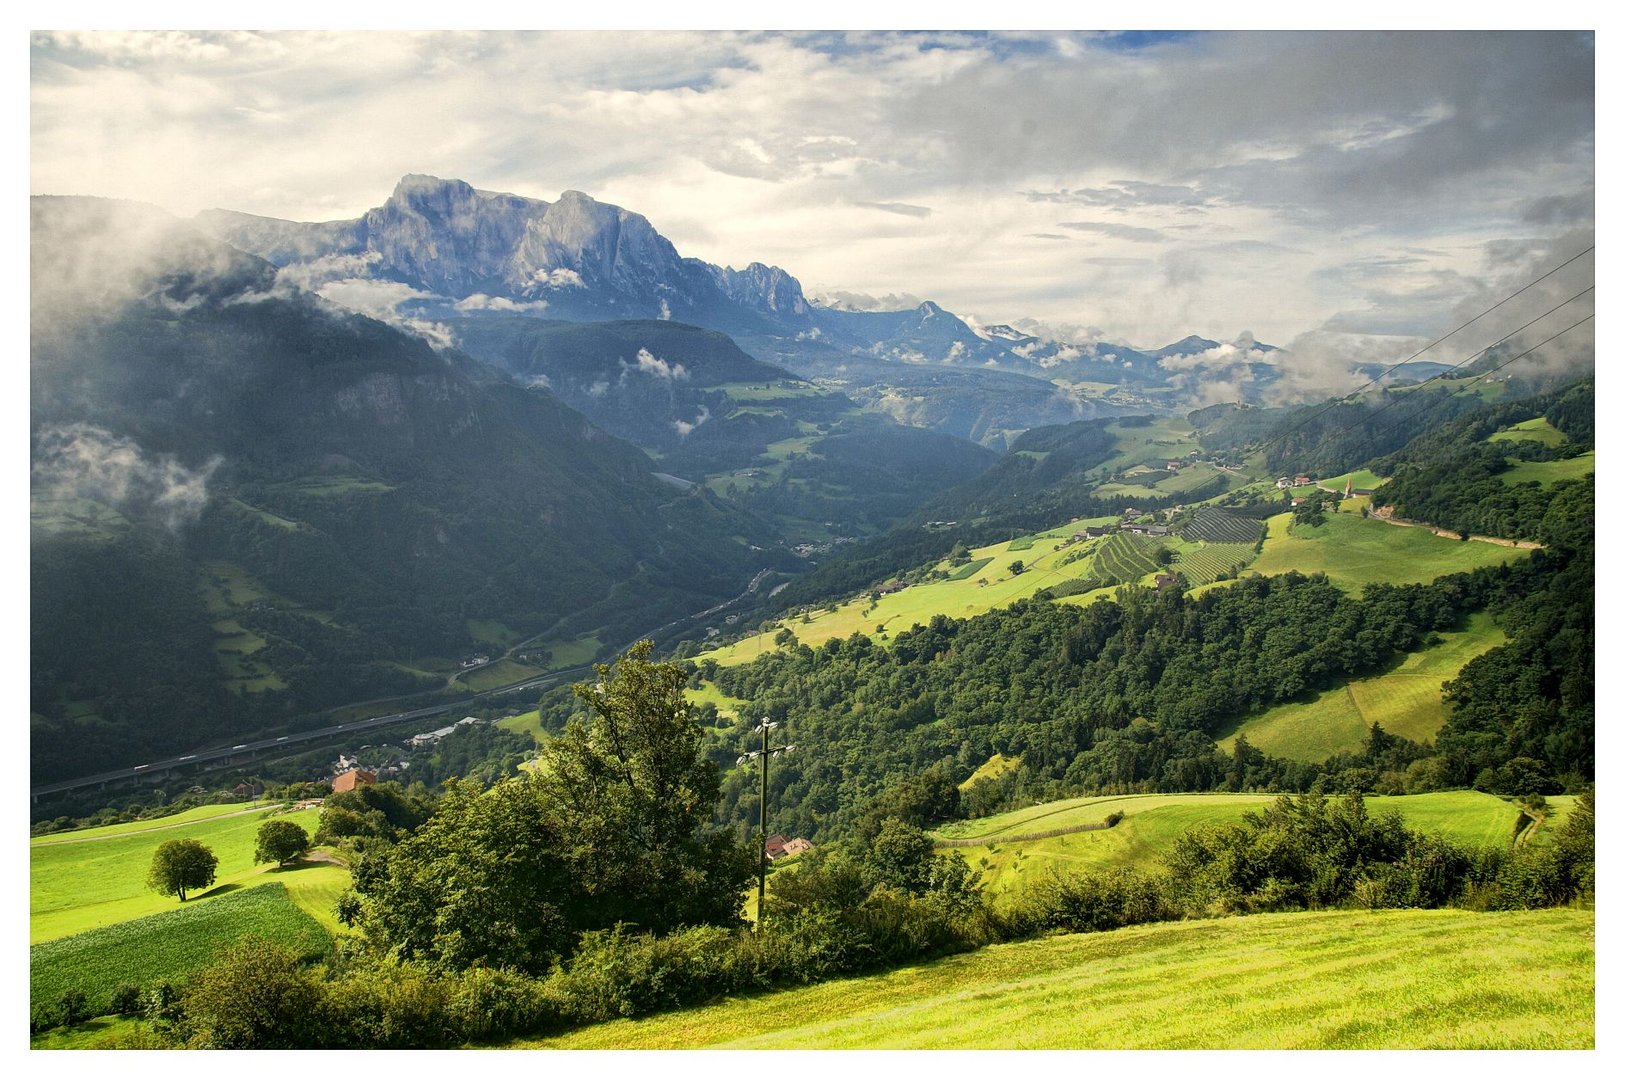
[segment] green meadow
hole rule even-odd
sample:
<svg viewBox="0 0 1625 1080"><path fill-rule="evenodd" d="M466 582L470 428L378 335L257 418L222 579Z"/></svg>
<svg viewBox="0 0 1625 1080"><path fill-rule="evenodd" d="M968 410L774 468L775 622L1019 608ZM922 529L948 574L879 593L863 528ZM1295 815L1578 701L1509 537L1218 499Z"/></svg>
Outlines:
<svg viewBox="0 0 1625 1080"><path fill-rule="evenodd" d="M1218 740L1220 748L1229 752L1238 734L1269 755L1305 762L1320 762L1335 753L1358 750L1366 743L1372 723L1380 723L1385 731L1417 741L1431 741L1445 722L1442 684L1456 676L1467 662L1504 643L1507 638L1486 613L1471 614L1463 630L1438 634L1441 642L1406 656L1395 668L1381 675L1351 681L1322 692L1309 701L1283 704L1250 718Z"/></svg>
<svg viewBox="0 0 1625 1080"><path fill-rule="evenodd" d="M1563 480L1580 479L1595 471L1595 454L1594 450L1572 458L1549 461L1523 462L1514 462L1511 468L1500 474L1500 480L1509 484L1536 482L1544 486Z"/></svg>
<svg viewBox="0 0 1625 1080"><path fill-rule="evenodd" d="M36 838L30 844L30 942L47 941L181 907L174 896L162 896L147 889L146 879L154 850L165 841L182 838L195 839L209 847L219 859L215 887L188 900L186 906L205 906L235 889L266 880L294 880L304 873L317 878L331 875L335 868L318 863L282 871L252 862L256 831L273 811L272 807L244 814L226 813L194 818L186 815L134 824L130 831L87 836L83 833L65 833ZM313 808L285 815L313 834L318 826L319 811Z"/></svg>
<svg viewBox="0 0 1625 1080"><path fill-rule="evenodd" d="M476 693L501 687L543 674L542 669L521 664L511 660L503 659L458 676L458 681Z"/></svg>
<svg viewBox="0 0 1625 1080"><path fill-rule="evenodd" d="M1595 956L1593 911L1560 909L1509 913L1478 913L1450 910L1311 912L1150 925L1001 945L889 973L748 997L646 1019L611 1022L553 1038L514 1045L562 1049L759 1049L1592 1048L1595 1044Z"/></svg>
<svg viewBox="0 0 1625 1080"><path fill-rule="evenodd" d="M252 933L280 942L313 959L327 952L329 933L293 900L280 882L270 882L232 892L217 899L94 929L70 937L34 944L30 950L30 1000L36 1003L52 1002L73 989L86 993L92 1015L107 1013L109 995L121 982L147 986L160 979L179 979L209 964L218 949Z"/></svg>
<svg viewBox="0 0 1625 1080"><path fill-rule="evenodd" d="M1487 437L1487 442L1514 441L1532 441L1548 446L1557 446L1567 442L1567 437L1543 416L1510 426Z"/></svg>
<svg viewBox="0 0 1625 1080"><path fill-rule="evenodd" d="M746 702L726 695L712 683L704 683L700 688L685 688L684 695L691 706L710 704L716 708L719 718L731 720L737 717L739 709L745 706Z"/></svg>
<svg viewBox="0 0 1625 1080"><path fill-rule="evenodd" d="M1178 837L1195 826L1238 822L1246 812L1259 810L1276 800L1277 795L1214 793L1088 797L1058 801L986 818L952 823L937 833L942 840L980 841L974 845L950 847L981 873L984 886L992 895L1015 890L1052 872L1069 873L1126 866L1146 867L1171 850ZM1369 813L1398 812L1410 827L1466 845L1505 844L1513 840L1522 812L1510 802L1481 792L1461 791L1402 796L1370 796L1365 801ZM1115 827L1024 840L1019 837L1100 824L1114 811L1125 815Z"/></svg>
<svg viewBox="0 0 1625 1080"><path fill-rule="evenodd" d="M497 721L496 725L499 729L513 733L529 733L539 746L543 735L540 719L539 709L523 713Z"/></svg>
<svg viewBox="0 0 1625 1080"><path fill-rule="evenodd" d="M1114 518L1089 518L1051 530L972 550L972 563L984 563L975 575L954 579L960 569L943 560L933 568L950 575L947 580L926 581L871 601L867 595L845 602L834 611L816 610L808 613L808 622L794 615L781 623L802 643L812 646L861 632L873 638L884 631L886 638L940 613L960 619L998 608L1033 595L1040 589L1087 573L1089 562L1082 560L1062 564L1060 560L1080 548L1068 542L1071 534L1087 525L1107 523ZM696 656L696 662L714 658L722 667L746 663L774 650L778 628ZM1023 563L1023 572L1015 575L1008 567L1017 559Z"/></svg>
<svg viewBox="0 0 1625 1080"><path fill-rule="evenodd" d="M1427 583L1442 575L1469 571L1527 556L1527 549L1513 549L1487 543L1446 539L1420 527L1399 527L1347 511L1328 515L1320 526L1293 525L1290 513L1268 518L1268 533L1261 552L1249 572L1269 576L1294 570L1306 574L1321 572L1341 588L1355 594L1372 582Z"/></svg>

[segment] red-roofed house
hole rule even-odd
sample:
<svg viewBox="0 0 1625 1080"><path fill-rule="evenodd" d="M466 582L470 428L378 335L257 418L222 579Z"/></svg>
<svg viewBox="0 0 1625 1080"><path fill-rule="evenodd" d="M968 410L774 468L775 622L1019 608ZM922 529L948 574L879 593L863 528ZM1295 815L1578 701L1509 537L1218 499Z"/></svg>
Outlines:
<svg viewBox="0 0 1625 1080"><path fill-rule="evenodd" d="M358 769L351 769L334 777L331 783L333 792L341 792L350 791L361 785L375 783L377 778L375 773Z"/></svg>

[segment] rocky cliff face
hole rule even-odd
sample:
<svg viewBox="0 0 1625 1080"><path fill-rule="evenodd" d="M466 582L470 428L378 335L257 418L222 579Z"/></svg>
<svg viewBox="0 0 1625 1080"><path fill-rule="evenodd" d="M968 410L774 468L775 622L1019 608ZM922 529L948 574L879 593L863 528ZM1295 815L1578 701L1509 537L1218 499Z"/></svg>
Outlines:
<svg viewBox="0 0 1625 1080"><path fill-rule="evenodd" d="M599 201L580 191L566 191L554 202L476 189L463 181L408 174L384 204L349 222L297 223L219 210L199 214L196 225L235 246L281 266L327 260L348 275L401 282L452 303L476 298L500 298L560 317L684 319L727 328L741 323L761 329L763 320L805 322L809 311L798 282L782 270L757 263L740 272L685 258L642 215Z"/></svg>

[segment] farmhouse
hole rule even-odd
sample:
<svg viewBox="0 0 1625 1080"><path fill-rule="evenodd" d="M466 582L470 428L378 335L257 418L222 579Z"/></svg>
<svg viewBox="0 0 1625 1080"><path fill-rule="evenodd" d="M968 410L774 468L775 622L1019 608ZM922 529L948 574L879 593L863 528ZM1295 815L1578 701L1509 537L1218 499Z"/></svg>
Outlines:
<svg viewBox="0 0 1625 1080"><path fill-rule="evenodd" d="M362 785L376 783L377 777L375 773L359 769L350 769L334 777L331 782L333 792L341 792L350 791Z"/></svg>
<svg viewBox="0 0 1625 1080"><path fill-rule="evenodd" d="M766 856L770 862L784 856L788 840L781 834L775 834L767 839L765 846Z"/></svg>
<svg viewBox="0 0 1625 1080"><path fill-rule="evenodd" d="M1078 541L1097 538L1109 535L1114 529L1110 526L1089 526L1071 535L1073 540Z"/></svg>
<svg viewBox="0 0 1625 1080"><path fill-rule="evenodd" d="M893 580L882 585L875 590L878 594L886 595L900 591L907 587L907 583L899 580Z"/></svg>
<svg viewBox="0 0 1625 1080"><path fill-rule="evenodd" d="M783 856L788 857L799 855L812 849L811 843L805 839L798 837L785 844Z"/></svg>
<svg viewBox="0 0 1625 1080"><path fill-rule="evenodd" d="M1178 575L1169 573L1158 573L1154 580L1155 587L1160 590L1173 588L1177 588L1179 584L1179 579Z"/></svg>
<svg viewBox="0 0 1625 1080"><path fill-rule="evenodd" d="M470 668L480 666L489 663L489 656L482 654L478 654L463 659L460 663L461 668Z"/></svg>
<svg viewBox="0 0 1625 1080"><path fill-rule="evenodd" d="M1151 524L1131 523L1123 526L1123 532L1141 535L1163 536L1170 535L1171 529L1167 526Z"/></svg>
<svg viewBox="0 0 1625 1080"><path fill-rule="evenodd" d="M407 744L414 748L420 748L434 743L452 733L457 725L448 725L429 732L414 735L407 739Z"/></svg>

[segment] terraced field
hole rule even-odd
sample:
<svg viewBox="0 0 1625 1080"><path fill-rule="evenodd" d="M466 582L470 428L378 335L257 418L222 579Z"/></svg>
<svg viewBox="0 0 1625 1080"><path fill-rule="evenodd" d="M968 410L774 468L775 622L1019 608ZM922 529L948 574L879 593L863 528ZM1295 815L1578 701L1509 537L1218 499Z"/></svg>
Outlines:
<svg viewBox="0 0 1625 1080"><path fill-rule="evenodd" d="M1188 584L1194 586L1217 580L1222 575L1242 568L1252 561L1256 553L1252 542L1238 544L1204 543L1194 550L1178 550L1171 568L1183 574Z"/></svg>
<svg viewBox="0 0 1625 1080"><path fill-rule="evenodd" d="M1254 519L1241 517L1204 506L1197 509L1190 520L1179 531L1186 540L1204 541L1209 543L1233 545L1237 544L1254 545L1263 531L1262 523Z"/></svg>
<svg viewBox="0 0 1625 1080"><path fill-rule="evenodd" d="M729 1049L1590 1048L1596 1044L1594 912L1573 909L1491 914L1443 910L1293 913L1151 925L1003 945L875 976L747 997L648 1019L615 1022L517 1046L565 1049Z"/></svg>
<svg viewBox="0 0 1625 1080"><path fill-rule="evenodd" d="M1153 556L1155 552L1164 546L1163 542L1156 538L1121 532L1109 536L1096 555L1094 564L1100 576L1109 575L1119 583L1133 583L1150 574L1157 572L1159 568Z"/></svg>

